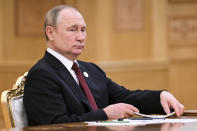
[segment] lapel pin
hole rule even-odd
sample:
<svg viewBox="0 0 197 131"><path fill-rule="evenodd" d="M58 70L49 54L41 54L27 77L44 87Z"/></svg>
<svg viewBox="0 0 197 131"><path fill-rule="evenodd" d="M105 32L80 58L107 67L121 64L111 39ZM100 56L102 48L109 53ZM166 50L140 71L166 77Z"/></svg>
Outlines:
<svg viewBox="0 0 197 131"><path fill-rule="evenodd" d="M83 72L83 73L85 77L89 77L88 73L87 72Z"/></svg>

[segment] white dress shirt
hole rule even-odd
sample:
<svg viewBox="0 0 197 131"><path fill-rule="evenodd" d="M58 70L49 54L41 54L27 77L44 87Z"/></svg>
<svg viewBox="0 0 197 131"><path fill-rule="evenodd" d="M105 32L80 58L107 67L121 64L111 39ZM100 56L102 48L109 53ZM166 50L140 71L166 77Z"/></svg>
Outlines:
<svg viewBox="0 0 197 131"><path fill-rule="evenodd" d="M73 61L70 60L65 57L59 53L55 51L50 48L47 48L47 52L54 56L55 57L59 60L60 60L62 64L66 67L73 77L77 83L78 85L79 83L79 81L73 69L72 70ZM73 62L76 62L78 64L76 60Z"/></svg>

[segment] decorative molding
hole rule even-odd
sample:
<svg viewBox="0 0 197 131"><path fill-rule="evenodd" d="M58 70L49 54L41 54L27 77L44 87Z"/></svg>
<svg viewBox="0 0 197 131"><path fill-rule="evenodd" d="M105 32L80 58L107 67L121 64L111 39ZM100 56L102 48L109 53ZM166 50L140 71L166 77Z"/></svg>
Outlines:
<svg viewBox="0 0 197 131"><path fill-rule="evenodd" d="M168 40L170 44L170 46L174 46L189 45L193 45L191 44L197 45L197 15L193 16L169 16L168 29Z"/></svg>
<svg viewBox="0 0 197 131"><path fill-rule="evenodd" d="M40 36L44 34L43 31L43 29L44 17L47 11L56 5L63 4L64 4L64 0L15 0L15 12L16 30L16 34L19 36Z"/></svg>
<svg viewBox="0 0 197 131"><path fill-rule="evenodd" d="M26 61L1 61L0 64L0 72L19 72L23 71L21 72L26 72L35 64L34 62Z"/></svg>
<svg viewBox="0 0 197 131"><path fill-rule="evenodd" d="M127 60L129 61L111 61L99 62L97 63L101 68L107 72L119 72L136 71L153 70L161 70L168 69L169 62L168 61L164 61L148 60L141 60L131 61ZM5 62L0 62L0 72L16 72L20 71L27 72L35 63L31 61L9 61Z"/></svg>
<svg viewBox="0 0 197 131"><path fill-rule="evenodd" d="M178 47L174 48L171 48L169 52L170 56L170 58L172 61L179 62L184 62L195 61L196 63L197 59L197 46L196 48L192 47L188 46L190 47L187 47L183 46L185 47L180 47L176 48Z"/></svg>
<svg viewBox="0 0 197 131"><path fill-rule="evenodd" d="M197 2L197 0L168 0L168 3L172 4L183 3L193 3Z"/></svg>
<svg viewBox="0 0 197 131"><path fill-rule="evenodd" d="M145 1L143 0L116 0L115 3L115 28L120 31L130 31L141 30L144 28L145 20L144 21L145 14L144 16L145 10Z"/></svg>
<svg viewBox="0 0 197 131"><path fill-rule="evenodd" d="M148 60L138 60L134 61L113 61L99 62L98 64L104 71L109 72L120 72L137 71L142 71L159 70L164 70L168 69L169 62L168 61L164 61Z"/></svg>

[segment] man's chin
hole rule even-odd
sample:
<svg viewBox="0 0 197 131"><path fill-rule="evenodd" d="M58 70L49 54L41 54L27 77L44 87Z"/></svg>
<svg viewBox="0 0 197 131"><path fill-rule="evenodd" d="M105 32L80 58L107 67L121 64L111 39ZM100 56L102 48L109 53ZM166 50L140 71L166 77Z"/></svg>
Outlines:
<svg viewBox="0 0 197 131"><path fill-rule="evenodd" d="M77 56L81 54L83 50L81 48L80 50L76 50L76 51L72 53L75 54Z"/></svg>
<svg viewBox="0 0 197 131"><path fill-rule="evenodd" d="M77 58L80 54L81 55L82 52L76 52L74 54Z"/></svg>

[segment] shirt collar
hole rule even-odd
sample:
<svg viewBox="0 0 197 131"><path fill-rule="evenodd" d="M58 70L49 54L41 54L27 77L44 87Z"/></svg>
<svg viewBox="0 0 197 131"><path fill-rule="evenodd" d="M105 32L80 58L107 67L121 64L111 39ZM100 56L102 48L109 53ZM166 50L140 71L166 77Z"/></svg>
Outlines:
<svg viewBox="0 0 197 131"><path fill-rule="evenodd" d="M70 60L68 59L64 56L50 48L47 48L47 52L51 54L63 63L64 67L65 66L70 72L73 64L73 61ZM75 61L78 65L79 66L78 62L75 60L74 59L74 63Z"/></svg>

